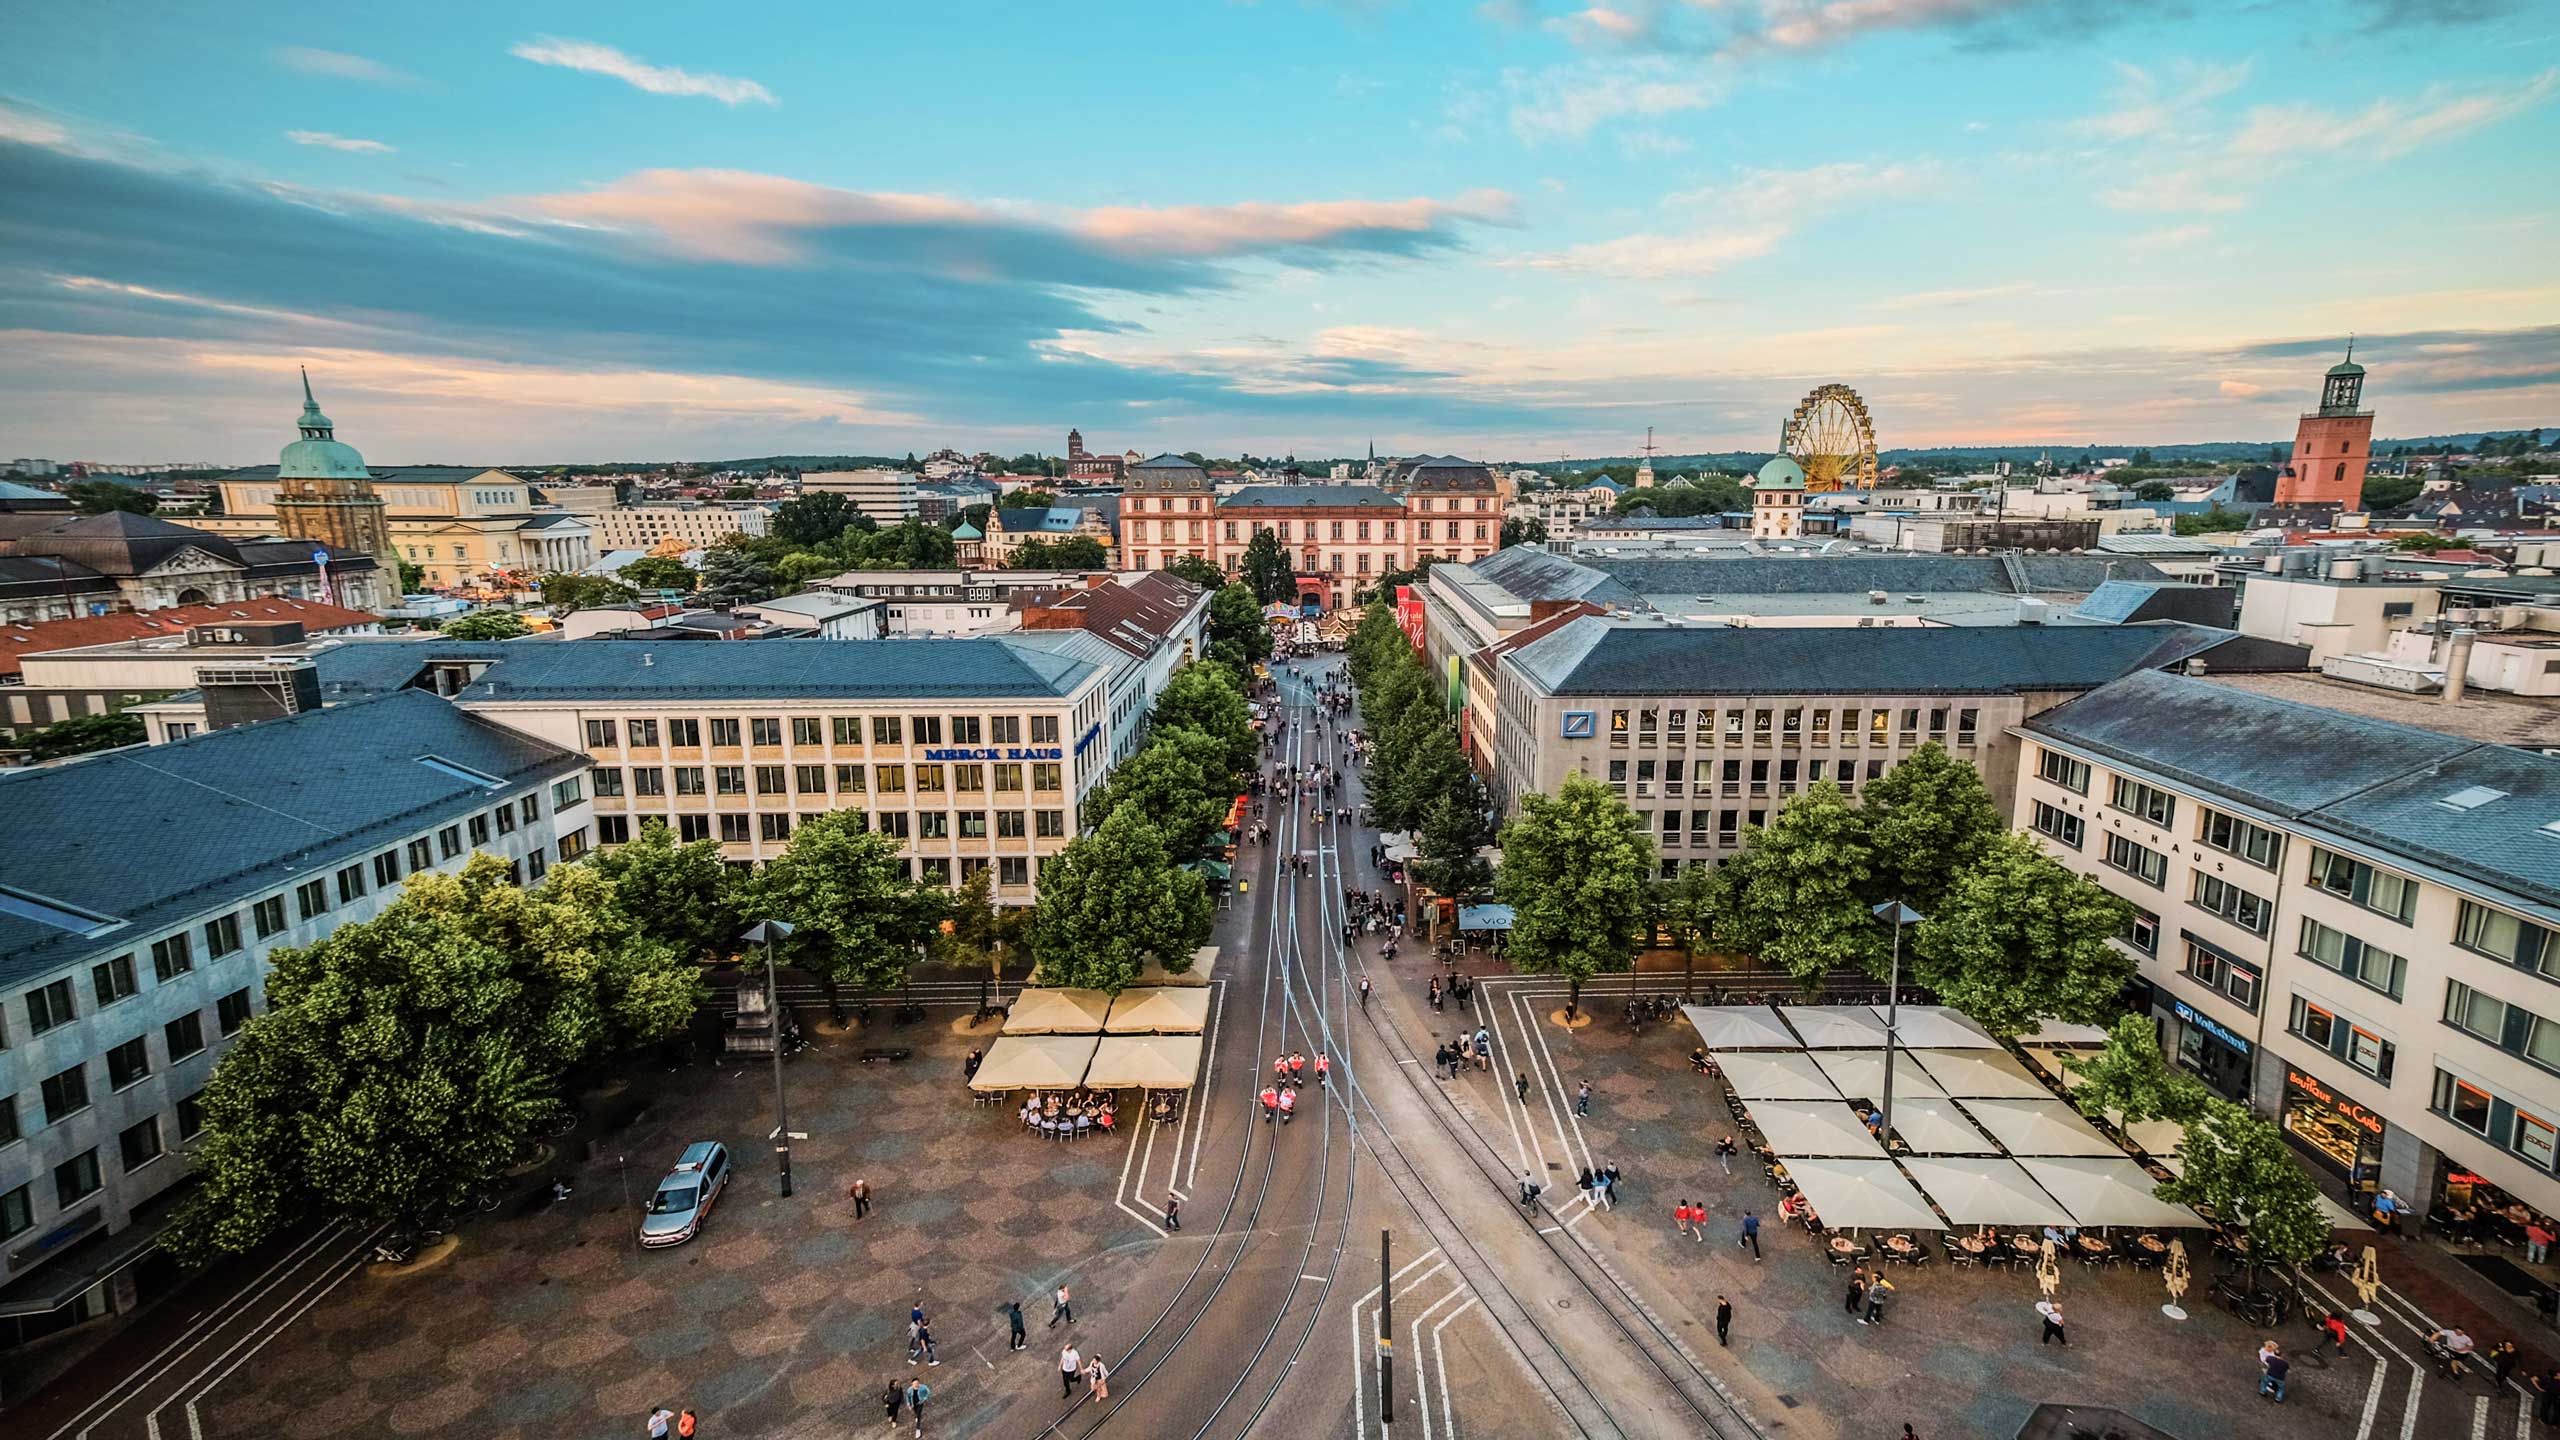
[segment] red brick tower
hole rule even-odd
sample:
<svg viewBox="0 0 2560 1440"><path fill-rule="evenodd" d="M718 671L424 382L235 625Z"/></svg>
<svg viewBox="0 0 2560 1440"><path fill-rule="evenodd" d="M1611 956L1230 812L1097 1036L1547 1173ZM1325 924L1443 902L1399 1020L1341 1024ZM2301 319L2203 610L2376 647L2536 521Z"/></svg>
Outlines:
<svg viewBox="0 0 2560 1440"><path fill-rule="evenodd" d="M2353 362L2351 340L2346 360L2326 372L2319 410L2301 416L2291 457L2278 476L2275 497L2276 504L2335 502L2349 512L2361 510L2361 489L2368 468L2374 413L2358 409L2365 370Z"/></svg>

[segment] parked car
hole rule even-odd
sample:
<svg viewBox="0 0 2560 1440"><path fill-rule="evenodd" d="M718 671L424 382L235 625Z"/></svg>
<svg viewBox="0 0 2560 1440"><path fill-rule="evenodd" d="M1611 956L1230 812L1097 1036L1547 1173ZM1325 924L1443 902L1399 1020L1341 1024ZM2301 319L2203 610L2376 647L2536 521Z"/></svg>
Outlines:
<svg viewBox="0 0 2560 1440"><path fill-rule="evenodd" d="M731 1164L724 1144L704 1140L689 1145L669 1173L659 1183L644 1212L639 1238L642 1247L671 1246L693 1238L709 1215L731 1175Z"/></svg>

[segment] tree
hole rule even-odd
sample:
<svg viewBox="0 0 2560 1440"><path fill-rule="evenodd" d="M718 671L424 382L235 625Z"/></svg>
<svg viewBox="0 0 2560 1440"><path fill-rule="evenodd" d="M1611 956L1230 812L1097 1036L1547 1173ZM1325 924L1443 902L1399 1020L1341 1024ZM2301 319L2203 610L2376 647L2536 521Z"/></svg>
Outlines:
<svg viewBox="0 0 2560 1440"><path fill-rule="evenodd" d="M1212 562L1200 556L1186 554L1172 560L1164 566L1165 572L1212 592L1222 590L1227 584L1226 577Z"/></svg>
<svg viewBox="0 0 2560 1440"><path fill-rule="evenodd" d="M786 555L773 568L776 579L781 585L797 589L815 580L844 573L849 567L846 562L821 551L803 550Z"/></svg>
<svg viewBox="0 0 2560 1440"><path fill-rule="evenodd" d="M1151 712L1151 723L1157 727L1186 727L1212 738L1224 747L1225 766L1218 779L1230 787L1256 766L1262 744L1253 729L1237 673L1213 661L1202 660L1185 666L1168 679Z"/></svg>
<svg viewBox="0 0 2560 1440"><path fill-rule="evenodd" d="M1501 830L1502 862L1494 892L1515 913L1506 954L1515 971L1566 976L1570 986L1568 1013L1577 1010L1581 988L1596 975L1628 970L1641 937L1647 884L1656 864L1654 847L1636 814L1598 782L1577 773L1566 776L1554 796L1533 793L1523 797L1518 814Z"/></svg>
<svg viewBox="0 0 2560 1440"><path fill-rule="evenodd" d="M935 946L938 959L956 969L977 971L981 978L979 1017L990 1014L989 989L1000 976L1005 951L1026 946L1031 910L1020 906L997 907L992 900L993 872L983 867L970 874L959 887L949 893L947 918L942 922Z"/></svg>
<svg viewBox="0 0 2560 1440"><path fill-rule="evenodd" d="M1024 488L1001 496L997 508L1006 510L1060 508L1059 496L1049 490L1037 488Z"/></svg>
<svg viewBox="0 0 2560 1440"><path fill-rule="evenodd" d="M2210 1206L2218 1217L2249 1235L2253 1285L2256 1265L2297 1266L2311 1258L2327 1241L2330 1231L2316 1184L2295 1160L2277 1128L2236 1103L2208 1094L2177 1148L2183 1170L2157 1186L2158 1197L2173 1204Z"/></svg>
<svg viewBox="0 0 2560 1440"><path fill-rule="evenodd" d="M350 1214L365 1222L410 1222L464 1206L473 1192L516 1162L560 1108L565 1077L580 1067L679 1032L704 997L700 975L615 906L610 882L589 866L562 866L534 892L512 885L504 861L481 853L458 874L422 872L375 918L343 926L315 946L273 952L266 1013L251 1021L217 1067L203 1099L209 1131L193 1154L201 1184L168 1233L171 1249L192 1258L242 1251L313 1215Z"/></svg>
<svg viewBox="0 0 2560 1440"><path fill-rule="evenodd" d="M1652 910L1684 951L1683 1001L1692 996L1696 961L1711 952L1719 893L1713 865L1694 861L1684 864L1675 877L1655 884Z"/></svg>
<svg viewBox="0 0 2560 1440"><path fill-rule="evenodd" d="M1109 567L1109 553L1100 541L1091 536L1074 535L1055 541L1053 548L1053 563L1056 568L1074 570L1101 570Z"/></svg>
<svg viewBox="0 0 2560 1440"><path fill-rule="evenodd" d="M649 555L632 561L618 572L619 579L641 591L673 591L688 594L695 588L699 578L693 569L676 558Z"/></svg>
<svg viewBox="0 0 2560 1440"><path fill-rule="evenodd" d="M701 598L712 605L752 604L775 597L782 584L774 563L754 549L724 541L705 552L701 575Z"/></svg>
<svg viewBox="0 0 2560 1440"><path fill-rule="evenodd" d="M1951 757L1943 744L1931 740L1867 787L1858 804L1870 855L1871 886L1865 897L1868 904L1897 899L1924 913L1932 911L1959 873L1971 865L1986 843L2007 828L1976 767Z"/></svg>
<svg viewBox="0 0 2560 1440"><path fill-rule="evenodd" d="M868 816L863 811L835 811L801 821L787 850L767 863L747 886L746 913L755 919L781 919L797 927L786 946L794 964L817 978L840 1014L842 986L876 992L905 986L918 950L930 940L944 916L943 892L911 880L897 839L867 830Z"/></svg>
<svg viewBox="0 0 2560 1440"><path fill-rule="evenodd" d="M117 711L71 717L29 732L22 738L32 760L43 761L145 743L148 729L141 717Z"/></svg>
<svg viewBox="0 0 2560 1440"><path fill-rule="evenodd" d="M642 929L672 945L680 957L693 962L714 959L732 953L749 921L742 907L742 883L738 872L723 859L719 843L708 838L679 846L665 819L646 819L634 840L600 853L589 863L612 884L615 903Z"/></svg>
<svg viewBox="0 0 2560 1440"><path fill-rule="evenodd" d="M628 585L604 577L570 574L553 574L541 581L541 592L544 603L568 614L581 609L626 603L637 598L637 592Z"/></svg>
<svg viewBox="0 0 2560 1440"><path fill-rule="evenodd" d="M1867 897L1873 890L1873 858L1862 817L1836 784L1826 780L1784 803L1767 827L1745 829L1742 848L1716 872L1717 890L1713 909L1725 939L1810 984L1840 968L1878 969L1882 954Z"/></svg>
<svg viewBox="0 0 2560 1440"><path fill-rule="evenodd" d="M1415 878L1433 893L1462 901L1483 893L1493 882L1493 868L1481 853L1493 837L1479 783L1469 773L1462 784L1441 793L1424 814L1415 842L1419 855L1414 867Z"/></svg>
<svg viewBox="0 0 2560 1440"><path fill-rule="evenodd" d="M522 616L512 611L483 610L464 615L445 623L440 633L448 639L471 641L488 641L514 639L531 633Z"/></svg>
<svg viewBox="0 0 2560 1440"><path fill-rule="evenodd" d="M1030 934L1043 983L1119 992L1135 980L1150 955L1171 973L1183 973L1212 932L1212 906L1202 877L1176 867L1162 834L1134 804L1116 807L1092 834L1075 839L1042 866Z"/></svg>
<svg viewBox="0 0 2560 1440"><path fill-rule="evenodd" d="M1296 592L1295 573L1286 553L1274 533L1268 530L1257 530L1246 546L1239 568L1242 580L1250 586L1259 602L1266 605L1286 600L1294 601Z"/></svg>
<svg viewBox="0 0 2560 1440"><path fill-rule="evenodd" d="M834 491L808 492L776 506L770 516L769 533L796 547L812 547L838 538L860 513L853 501L843 493Z"/></svg>
<svg viewBox="0 0 2560 1440"><path fill-rule="evenodd" d="M1272 642L1260 608L1251 588L1238 582L1220 586L1212 596L1206 619L1209 640L1207 657L1239 676L1251 673L1251 667L1270 654Z"/></svg>
<svg viewBox="0 0 2560 1440"><path fill-rule="evenodd" d="M1499 543L1501 548L1545 543L1549 531L1543 522L1534 518L1506 518L1500 528Z"/></svg>
<svg viewBox="0 0 2560 1440"><path fill-rule="evenodd" d="M2115 1114L2125 1126L2161 1119L2187 1123L2202 1113L2210 1093L2199 1080L2168 1065L2161 1051L2154 1022L2147 1015L2127 1014L2116 1022L2101 1053L2086 1060L2066 1056L2064 1063L2081 1082L2068 1096L2087 1115Z"/></svg>
<svg viewBox="0 0 2560 1440"><path fill-rule="evenodd" d="M2225 509L2216 502L2206 513L2180 515L2174 518L2173 529L2177 535L2188 537L2202 534L2239 532L2250 528L2251 518L2247 512Z"/></svg>
<svg viewBox="0 0 2560 1440"><path fill-rule="evenodd" d="M755 499L757 494L757 487L751 484L734 484L723 488L722 499L734 501Z"/></svg>
<svg viewBox="0 0 2560 1440"><path fill-rule="evenodd" d="M158 498L136 487L102 479L72 481L62 491L79 513L91 515L118 512L141 514L153 514L161 507Z"/></svg>
<svg viewBox="0 0 2560 1440"><path fill-rule="evenodd" d="M2137 468L2151 467L2154 463L2153 452L2146 448L2138 448L2132 452L2129 461L2130 465Z"/></svg>
<svg viewBox="0 0 2560 1440"><path fill-rule="evenodd" d="M1427 689L1412 692L1415 697L1389 713L1378 733L1378 745L1367 777L1372 816L1382 830L1415 831L1437 801L1460 790L1474 777L1459 749L1452 719L1441 706L1426 699Z"/></svg>
<svg viewBox="0 0 2560 1440"><path fill-rule="evenodd" d="M1912 977L1997 1037L2029 1031L2044 1016L2092 1024L2117 1012L2123 987L2134 973L2133 962L2109 942L2129 920L2130 907L2102 887L2051 859L2028 834L2007 830L1991 840L1917 928Z"/></svg>
<svg viewBox="0 0 2560 1440"><path fill-rule="evenodd" d="M2153 479L2143 481L2134 488L2134 497L2145 502L2159 502L2173 500L2175 493L2174 487L2167 480Z"/></svg>
<svg viewBox="0 0 2560 1440"><path fill-rule="evenodd" d="M416 594L423 591L425 583L425 570L419 565L406 559L398 559L396 563L398 572L398 584L403 595Z"/></svg>
<svg viewBox="0 0 2560 1440"><path fill-rule="evenodd" d="M1204 857L1230 809L1236 788L1227 745L1218 738L1180 724L1156 724L1148 744L1113 770L1107 782L1086 798L1086 823L1096 827L1122 804L1132 804L1158 828L1167 850L1180 863Z"/></svg>
<svg viewBox="0 0 2560 1440"><path fill-rule="evenodd" d="M2422 476L2369 473L2360 492L2360 507L2367 512L2395 509L2415 499L2422 492L2424 481Z"/></svg>

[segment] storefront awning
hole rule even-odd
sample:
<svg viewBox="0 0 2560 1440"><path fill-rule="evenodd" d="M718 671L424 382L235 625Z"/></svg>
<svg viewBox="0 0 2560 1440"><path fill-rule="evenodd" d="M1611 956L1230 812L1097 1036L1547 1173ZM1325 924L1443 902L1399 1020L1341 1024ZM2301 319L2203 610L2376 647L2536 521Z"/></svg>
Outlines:
<svg viewBox="0 0 2560 1440"><path fill-rule="evenodd" d="M1512 929L1515 916L1512 906L1501 904L1461 905L1458 912L1458 927L1461 932L1506 931Z"/></svg>
<svg viewBox="0 0 2560 1440"><path fill-rule="evenodd" d="M1880 1048L1886 1039L1883 1023L1870 1006L1780 1006L1780 1013L1801 1038L1806 1048Z"/></svg>
<svg viewBox="0 0 2560 1440"><path fill-rule="evenodd" d="M969 1087L978 1091L1002 1091L1018 1089L1060 1089L1075 1086L1083 1079L1098 1042L1096 1035L1002 1035L990 1046Z"/></svg>
<svg viewBox="0 0 2560 1440"><path fill-rule="evenodd" d="M1028 988L1020 992L1002 1029L1006 1035L1091 1034L1101 1032L1113 998L1103 991L1086 989Z"/></svg>
<svg viewBox="0 0 2560 1440"><path fill-rule="evenodd" d="M1945 1225L1892 1163L1881 1159L1815 1159L1788 1160L1786 1173L1812 1205L1819 1220L1832 1229L1943 1230Z"/></svg>
<svg viewBox="0 0 2560 1440"><path fill-rule="evenodd" d="M1839 1091L1805 1051L1740 1051L1722 1054L1719 1063L1734 1094L1747 1102L1758 1100L1839 1100Z"/></svg>
<svg viewBox="0 0 2560 1440"><path fill-rule="evenodd" d="M1705 1047L1711 1050L1777 1048L1801 1049L1793 1032L1787 1029L1774 1010L1764 1006L1710 1006L1686 1005L1682 1013L1699 1034Z"/></svg>

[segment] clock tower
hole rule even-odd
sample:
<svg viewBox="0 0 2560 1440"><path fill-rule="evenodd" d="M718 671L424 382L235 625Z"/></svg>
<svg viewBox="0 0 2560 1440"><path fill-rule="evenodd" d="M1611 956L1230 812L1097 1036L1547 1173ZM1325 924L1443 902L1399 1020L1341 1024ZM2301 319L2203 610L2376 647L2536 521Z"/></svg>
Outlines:
<svg viewBox="0 0 2560 1440"><path fill-rule="evenodd" d="M2349 512L2362 510L2361 491L2370 460L2374 413L2360 408L2366 370L2352 361L2352 339L2344 360L2326 372L2318 410L2301 415L2292 453L2277 477L2275 504L2336 503Z"/></svg>

